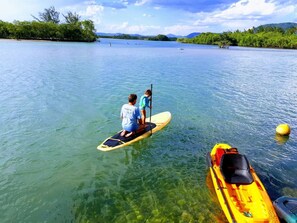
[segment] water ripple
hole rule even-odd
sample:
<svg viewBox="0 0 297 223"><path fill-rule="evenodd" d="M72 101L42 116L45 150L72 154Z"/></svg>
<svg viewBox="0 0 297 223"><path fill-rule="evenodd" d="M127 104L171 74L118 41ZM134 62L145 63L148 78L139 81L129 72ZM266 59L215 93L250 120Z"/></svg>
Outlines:
<svg viewBox="0 0 297 223"><path fill-rule="evenodd" d="M295 123L297 102L296 51L243 48L232 48L223 51L211 46L183 45L173 42L167 43L112 40L112 48L106 40L96 44L17 41L2 41L0 54L5 60L0 60L0 170L2 174L0 181L0 219L5 222L86 222L227 222L214 194L204 155L218 142L226 142L236 147L247 156L273 199L286 194L296 195L296 173L297 161ZM99 152L95 149L98 144L121 128L119 114L121 105L127 102L127 95L133 92L141 96L152 82L154 86L153 113L171 111L173 119L168 126L151 137L124 148L108 153ZM290 123L293 131L287 139L281 139L275 136L275 127L282 122Z"/></svg>

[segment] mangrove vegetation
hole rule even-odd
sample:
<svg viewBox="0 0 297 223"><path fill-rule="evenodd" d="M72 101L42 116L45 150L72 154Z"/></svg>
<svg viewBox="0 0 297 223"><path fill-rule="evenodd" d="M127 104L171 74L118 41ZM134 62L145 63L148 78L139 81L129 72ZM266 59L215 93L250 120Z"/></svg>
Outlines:
<svg viewBox="0 0 297 223"><path fill-rule="evenodd" d="M53 6L39 13L38 17L32 16L34 19L34 21L15 21L12 23L8 22L0 21L0 38L11 39L43 40L62 41L71 41L92 42L96 41L97 37L95 28L94 24L92 20L81 20L80 16L77 14L69 11L66 15L62 14L65 21L61 24L60 17L60 13L56 11Z"/></svg>
<svg viewBox="0 0 297 223"><path fill-rule="evenodd" d="M268 48L297 49L297 27L293 27L285 29L280 27L261 26L259 27L250 29L242 32L238 30L234 32L214 33L203 33L193 38L182 38L178 39L179 42L188 43L200 44L215 45L219 45L219 47L226 48L229 46L259 47Z"/></svg>

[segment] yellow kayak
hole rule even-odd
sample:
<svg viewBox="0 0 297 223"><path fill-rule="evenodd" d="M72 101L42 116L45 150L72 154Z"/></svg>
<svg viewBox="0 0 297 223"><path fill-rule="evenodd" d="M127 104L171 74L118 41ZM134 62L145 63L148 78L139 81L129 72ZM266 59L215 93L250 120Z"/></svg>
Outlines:
<svg viewBox="0 0 297 223"><path fill-rule="evenodd" d="M237 149L227 144L216 144L210 153L208 153L207 158L213 184L220 204L227 218L230 223L249 223L253 222L262 223L274 223L279 222L278 218L271 201L262 183L249 163L245 155L239 154Z"/></svg>
<svg viewBox="0 0 297 223"><path fill-rule="evenodd" d="M127 138L120 135L122 131L119 132L113 136L108 137L108 138L101 143L97 148L98 150L105 151L109 151L117 149L131 144L135 142L143 139L148 137L156 132L160 130L164 127L170 122L171 118L171 113L167 111L168 112L164 112L151 116L151 119L149 118L146 119L146 127L143 131L139 132L132 136Z"/></svg>

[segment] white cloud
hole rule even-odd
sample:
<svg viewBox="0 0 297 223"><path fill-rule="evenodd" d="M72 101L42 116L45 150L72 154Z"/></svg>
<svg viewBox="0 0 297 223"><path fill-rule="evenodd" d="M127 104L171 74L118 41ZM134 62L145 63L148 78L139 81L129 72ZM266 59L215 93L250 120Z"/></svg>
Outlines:
<svg viewBox="0 0 297 223"><path fill-rule="evenodd" d="M116 32L128 34L143 34L143 35L159 33L162 29L163 28L159 26L147 25L131 25L127 22L124 22L120 24L107 25L109 26L101 27L103 28L105 32L110 32L114 33Z"/></svg>
<svg viewBox="0 0 297 223"><path fill-rule="evenodd" d="M263 16L271 15L276 9L274 3L268 2L264 0L241 0L238 2L233 4L227 9L215 15L216 17L228 19L235 19L242 16L250 18L259 18Z"/></svg>
<svg viewBox="0 0 297 223"><path fill-rule="evenodd" d="M102 5L98 5L95 1L91 0L92 1L86 1L80 4L70 5L64 7L59 10L63 13L65 13L68 11L75 12L77 13L81 16L83 20L85 19L89 19L93 21L95 25L99 25L103 16L104 8Z"/></svg>
<svg viewBox="0 0 297 223"><path fill-rule="evenodd" d="M102 5L94 4L94 1L87 1L81 4L69 5L64 7L60 9L63 13L64 10L64 12L69 11L76 12L80 15L86 17L90 17L97 14L101 14L104 10L104 8Z"/></svg>
<svg viewBox="0 0 297 223"><path fill-rule="evenodd" d="M88 17L93 16L99 13L102 13L104 9L104 7L100 5L88 5L86 8L86 9L83 15L87 16Z"/></svg>
<svg viewBox="0 0 297 223"><path fill-rule="evenodd" d="M279 21L290 22L296 22L297 20L297 5L289 5L287 6L278 8L277 12L275 14L274 18L278 20Z"/></svg>
<svg viewBox="0 0 297 223"><path fill-rule="evenodd" d="M145 13L141 16L146 17L152 17L152 15L151 14L147 14Z"/></svg>
<svg viewBox="0 0 297 223"><path fill-rule="evenodd" d="M288 18L288 14L296 14L296 10L297 6L293 5L283 6L277 6L275 2L263 0L241 0L231 5L229 8L221 11L216 11L208 13L196 13L196 19L193 23L193 25L198 26L206 26L213 27L212 30L207 30L214 32L229 31L233 31L236 29L242 30L250 28L256 26L268 23L277 22L289 22L283 19ZM220 25L221 30L217 30Z"/></svg>
<svg viewBox="0 0 297 223"><path fill-rule="evenodd" d="M1 20L9 22L13 22L14 20L18 20L22 21L27 20L25 21L30 21L34 20L32 16L31 15L38 17L38 13L43 11L45 9L43 8L48 8L50 4L49 4L45 1L41 2L38 4L33 0L24 1L12 0L6 1L8 0L0 0L0 20Z"/></svg>
<svg viewBox="0 0 297 223"><path fill-rule="evenodd" d="M135 3L136 6L141 6L151 1L149 0L137 0Z"/></svg>
<svg viewBox="0 0 297 223"><path fill-rule="evenodd" d="M79 1L69 1L56 3L56 10L64 14L69 11L78 13L82 19L89 19L93 20L96 26L97 30L108 32L137 33L145 35L148 34L152 35L174 33L172 34L186 35L192 32L212 32L233 31L237 29L242 30L256 26L269 23L292 22L297 22L297 7L296 0L287 1L271 0L233 0L237 2L222 10L212 7L213 12L208 11L197 13L185 12L175 7L169 7L180 3L188 8L190 0L177 1L153 0L83 0ZM19 20L33 20L32 15L38 16L38 13L53 4L48 0L41 1L35 0L26 0L26 2L18 0L0 0L0 20L8 21ZM72 5L65 5L66 2L72 2ZM206 5L211 4L212 0L204 4ZM190 1L197 6L198 2ZM177 12L179 16L174 16ZM59 19L63 20L62 15Z"/></svg>

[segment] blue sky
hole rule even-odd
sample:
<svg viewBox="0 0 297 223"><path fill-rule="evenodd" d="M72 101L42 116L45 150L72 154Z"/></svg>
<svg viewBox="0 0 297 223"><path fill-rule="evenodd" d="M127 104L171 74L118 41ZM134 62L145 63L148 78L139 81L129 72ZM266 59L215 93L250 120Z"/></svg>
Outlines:
<svg viewBox="0 0 297 223"><path fill-rule="evenodd" d="M105 32L149 35L166 34L186 35L193 32L217 32L241 30L268 23L297 22L297 0L89 0L85 1L73 0L5 0L0 0L0 20L11 22L14 20L29 21L33 19L31 15L38 16L38 13L51 6L55 6L56 10L64 14L69 11L78 13L82 19L90 19L94 21L97 32ZM60 18L62 21L63 17L61 14Z"/></svg>

